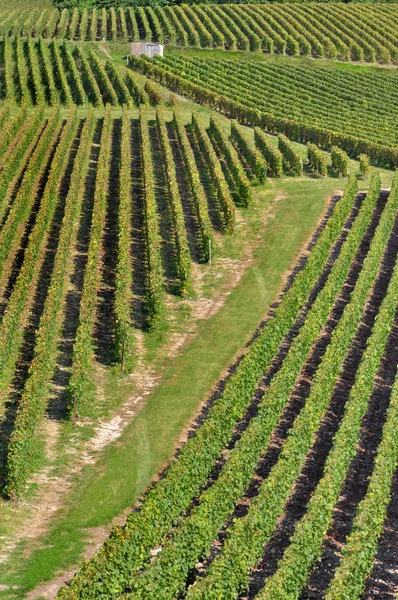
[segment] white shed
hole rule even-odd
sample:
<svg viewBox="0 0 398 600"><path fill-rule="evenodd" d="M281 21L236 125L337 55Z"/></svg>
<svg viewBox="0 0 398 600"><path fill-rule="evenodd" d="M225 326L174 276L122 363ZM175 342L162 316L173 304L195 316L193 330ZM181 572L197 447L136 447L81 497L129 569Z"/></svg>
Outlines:
<svg viewBox="0 0 398 600"><path fill-rule="evenodd" d="M131 45L131 54L138 58L143 54L151 58L157 55L163 56L163 51L164 47L162 44L155 42L132 42Z"/></svg>

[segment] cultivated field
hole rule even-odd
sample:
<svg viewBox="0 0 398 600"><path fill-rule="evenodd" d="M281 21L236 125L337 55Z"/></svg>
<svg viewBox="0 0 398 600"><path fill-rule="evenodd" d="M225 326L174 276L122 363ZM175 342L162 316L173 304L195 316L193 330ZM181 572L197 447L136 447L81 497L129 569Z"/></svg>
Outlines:
<svg viewBox="0 0 398 600"><path fill-rule="evenodd" d="M396 180L390 193L381 193L379 176L374 174L367 194L357 194L356 180L352 179L324 229L320 233L304 267L297 275L270 320L266 322L219 397L207 407L197 428L162 478L144 498L139 511L131 513L126 530L116 530L101 551L59 595L64 598L92 597L173 598L184 592L188 598L239 597L248 588L250 597L266 598L307 597L327 591L326 598L340 598L349 589L353 597L362 592L378 549L377 541L383 529L394 470L397 442L394 438L398 395L394 383L396 363L397 229L398 188ZM339 539L354 526L337 570L333 560ZM347 502L358 507L357 515L347 510ZM378 586L372 577L367 584ZM366 542L367 553L360 551Z"/></svg>
<svg viewBox="0 0 398 600"><path fill-rule="evenodd" d="M361 61L395 63L398 57L397 44L398 36L396 31L398 12L394 4L368 5L333 5L312 3L295 6L287 4L225 5L217 6L195 5L142 7L136 8L80 8L58 10L54 8L23 10L24 6L21 2L18 10L0 9L0 36L16 35L54 37L72 40L104 40L121 41L155 40L172 45L245 50L336 59L347 61Z"/></svg>
<svg viewBox="0 0 398 600"><path fill-rule="evenodd" d="M398 78L398 14L395 3L339 3L173 4L130 6L128 2L20 0L0 7L0 594L5 600L82 599L145 599L392 600L398 597L398 437L398 328ZM164 44L164 57L130 57L130 41L156 41Z"/></svg>
<svg viewBox="0 0 398 600"><path fill-rule="evenodd" d="M157 58L153 61L144 58L131 61L133 66L177 92L187 95L199 103L210 106L251 125L258 125L271 132L283 132L296 141L311 141L325 147L337 144L353 155L363 150L371 156L375 163L396 165L398 161L397 149L398 131L396 122L397 108L396 100L397 80L395 73L390 74L370 72L348 72L322 67L251 62L238 60L188 58L173 56L162 59Z"/></svg>
<svg viewBox="0 0 398 600"><path fill-rule="evenodd" d="M60 44L56 41L47 44L41 37L38 42L32 37L25 39L18 36L11 41L8 37L2 45L4 60L4 68L0 77L1 98L11 105L22 105L31 106L47 104L51 106L62 105L84 105L91 104L96 107L100 107L108 103L113 106L124 105L129 108L143 104L158 104L158 99L151 91L142 89L128 70L118 68L111 59L103 62L92 48L87 55L80 46Z"/></svg>

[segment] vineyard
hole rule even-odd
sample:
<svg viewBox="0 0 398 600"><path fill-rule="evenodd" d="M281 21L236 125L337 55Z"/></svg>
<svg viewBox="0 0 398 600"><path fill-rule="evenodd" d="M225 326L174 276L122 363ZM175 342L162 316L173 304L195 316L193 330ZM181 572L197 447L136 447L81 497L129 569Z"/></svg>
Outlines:
<svg viewBox="0 0 398 600"><path fill-rule="evenodd" d="M187 96L199 103L211 107L252 126L258 125L263 129L273 133L283 132L291 139L303 142L312 142L325 147L339 146L354 157L363 152L371 156L375 164L396 166L398 162L397 144L398 140L397 111L397 80L394 73L390 76L383 73L348 73L321 67L316 68L298 65L275 65L271 63L253 63L249 61L173 57L157 58L152 61L145 58L131 60L132 66L176 92Z"/></svg>
<svg viewBox="0 0 398 600"><path fill-rule="evenodd" d="M55 8L10 11L6 8L0 10L0 35L7 36L15 35L53 37L72 40L98 40L123 41L154 40L173 45L273 53L331 58L346 61L360 61L396 63L398 58L397 7L393 4L345 4L312 3L292 6L288 4L210 5L193 5L161 6L130 8L79 8L59 10Z"/></svg>
<svg viewBox="0 0 398 600"><path fill-rule="evenodd" d="M398 178L389 193L380 190L379 175L373 175L367 194L358 194L356 181L352 177L326 226L322 229L303 269L297 275L272 316L259 333L193 437L188 440L161 479L144 498L139 510L130 514L125 529L116 528L95 558L58 595L62 598L176 598L183 594L188 598L312 598L314 593L330 600L343 597L358 598L378 582L373 572L373 561L387 541L389 527L385 523L392 479L398 463L396 428L398 392L395 376L397 357L397 238ZM338 566L334 558L343 539L346 543ZM356 510L346 511L348 501Z"/></svg>
<svg viewBox="0 0 398 600"><path fill-rule="evenodd" d="M264 181L267 175L267 164L263 154L243 128L232 122L234 138L230 139L227 128L213 117L208 128L195 113L187 126L175 112L169 121L160 110L152 118L143 110L137 118L131 118L125 108L121 118L113 117L108 104L104 116L96 119L91 108L85 118L79 118L75 107L64 117L56 107L47 117L41 109L29 113L24 107L10 120L7 106L0 114L3 125L0 169L0 208L1 226L0 279L2 294L0 333L1 390L4 427L12 430L7 448L6 486L9 497L21 497L32 469L33 441L47 410L48 397L59 354L58 342L65 328L73 327L68 351L69 369L62 385L62 404L66 418L85 418L91 413L87 393L94 357L115 363L128 364L134 352L134 329L155 329L165 318L167 293L183 297L191 288L192 264L207 262L216 249L214 235L235 230L236 206L244 207L250 204L252 185ZM77 268L83 276L68 304L66 280L74 276L70 259L78 242L86 255ZM108 288L106 306L108 322L103 331L97 331L95 312L100 309L101 288ZM11 399L17 411L3 411ZM85 227L82 239L78 240L78 229ZM105 248L102 260L99 251L103 244ZM66 322L58 317L63 310ZM276 146L271 152L281 155Z"/></svg>
<svg viewBox="0 0 398 600"><path fill-rule="evenodd" d="M324 2L183 3L173 0L17 0L0 3L0 518L0 599L128 600L398 600L398 77L398 2Z"/></svg>
<svg viewBox="0 0 398 600"><path fill-rule="evenodd" d="M143 104L157 104L157 96L139 86L130 71L120 69L110 60L101 60L96 52L90 50L87 55L79 46L63 44L53 41L48 44L43 39L37 40L33 38L24 39L19 36L11 40L7 38L2 45L2 51L4 58L4 68L0 75L0 97L10 104L33 106L47 105L54 106L61 104L68 106L90 104L100 107L108 103L114 106L125 105L129 108Z"/></svg>
<svg viewBox="0 0 398 600"><path fill-rule="evenodd" d="M318 175L347 175L349 159L343 151L334 148L328 165L328 155L313 145L307 148L307 161L283 134L276 140L258 128L251 132L234 121L226 123L212 116L208 127L196 113L186 126L175 111L171 120L166 120L162 109L151 116L142 108L138 118L131 118L126 107L121 118L112 116L111 105L107 103L104 116L98 119L90 107L86 118L79 118L74 106L65 117L57 107L46 117L43 108L29 112L25 105L11 118L9 104L0 111L3 134L0 163L0 282L3 296L0 329L0 382L3 406L17 394L18 412L3 415L5 428L12 430L7 446L6 486L8 495L14 499L22 495L32 467L33 441L47 410L48 395L56 368L59 338L67 323L58 318L63 309L68 314L65 279L73 277L69 256L78 242L76 237L79 220L84 219L86 259L79 264L79 272L84 274L75 293L79 299L70 344L70 370L62 386L63 410L67 418L84 418L90 415L89 389L93 360L101 356L111 363L132 364L134 351L134 328L157 329L166 317L166 294L184 296L192 290L192 264L207 262L216 249L215 233L234 232L237 207L248 207L252 201L252 189L270 177L279 177L285 173L302 177L305 160L306 176L312 176L317 157L322 166ZM108 324L100 334L95 324L102 286L107 288ZM104 245L104 264L101 268L100 248ZM105 350L99 354L99 344L104 344ZM338 166L333 152L340 157Z"/></svg>

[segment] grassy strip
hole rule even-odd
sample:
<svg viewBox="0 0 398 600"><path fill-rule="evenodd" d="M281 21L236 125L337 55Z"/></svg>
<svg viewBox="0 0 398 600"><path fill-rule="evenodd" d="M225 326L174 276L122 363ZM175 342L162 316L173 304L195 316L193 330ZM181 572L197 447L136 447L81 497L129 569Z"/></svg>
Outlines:
<svg viewBox="0 0 398 600"><path fill-rule="evenodd" d="M73 140L75 117L74 110L63 131L52 162L48 179L43 194L33 229L30 233L27 247L24 253L23 263L12 291L0 328L0 390L4 391L10 384L22 339L23 331L21 320L29 295L32 291L32 282L39 272L41 264L40 255L48 236L53 217L55 213L58 201L57 187L59 179L65 166L65 157ZM53 136L58 137L58 129ZM54 138L50 143L50 148L54 142Z"/></svg>
<svg viewBox="0 0 398 600"><path fill-rule="evenodd" d="M6 261L13 244L17 231L24 227L32 209L39 184L53 147L56 141L56 134L59 130L61 119L59 109L50 115L45 129L29 162L6 222L0 233L0 275L2 274Z"/></svg>
<svg viewBox="0 0 398 600"><path fill-rule="evenodd" d="M116 529L92 561L85 566L73 580L70 587L64 589L59 593L62 598L94 597L108 599L120 593L125 587L131 576L149 556L150 549L156 546L168 532L173 521L186 510L193 497L195 497L214 466L216 460L230 438L236 423L245 413L258 381L270 363L284 337L293 325L296 316L322 271L332 246L339 235L351 208L357 189L355 179L351 179L344 195L335 208L333 215L319 237L304 269L298 274L292 287L283 297L273 319L267 322L256 341L252 345L228 382L222 395L211 409L208 417L194 437L188 440L182 449L177 462L173 462L168 469L166 475L148 494L139 513L131 513L126 529ZM154 513L158 515L155 528L152 523ZM140 429L139 438L146 434ZM167 404L170 411L170 400Z"/></svg>
<svg viewBox="0 0 398 600"><path fill-rule="evenodd" d="M321 363L314 377L310 393L305 405L296 419L276 464L261 486L258 495L253 499L247 515L233 524L224 545L222 554L212 563L206 578L198 582L192 587L191 598L225 598L237 595L247 586L250 568L256 564L262 554L264 545L270 539L278 519L282 515L296 480L300 473L309 450L315 441L318 428L328 406L330 396L335 386L343 367L345 356L351 345L367 299L378 272L383 253L395 218L397 197L394 195L384 211L350 299L336 328L333 332L331 342L322 358Z"/></svg>
<svg viewBox="0 0 398 600"><path fill-rule="evenodd" d="M345 413L325 464L323 476L309 502L307 512L298 524L275 574L268 580L264 589L257 597L262 600L298 599L312 568L321 553L323 539L331 524L334 509L351 462L357 452L362 419L366 412L377 372L390 333L394 323L398 293L398 262L378 314L345 409ZM373 529L376 520L372 519L372 529L363 532L367 538L361 537L363 542L362 549L368 547L368 534L373 536L373 552L368 553L366 564L370 564L377 546L377 540L382 526L389 497L389 488L394 470L390 470L398 461L398 442L395 442L395 452L381 460L379 469L388 468L390 475L379 488L379 479L372 475L377 487L378 511L371 507L374 514L378 513L382 518L377 521L380 526L378 530ZM355 561L349 560L349 573L355 573L354 581L364 582L364 576L357 575L364 572ZM333 583L332 587L340 590L340 594L330 596L335 599L346 597L349 586L341 579L338 584ZM391 192L397 199L386 208L392 215L398 207L398 177ZM351 599L360 597L360 591L348 594ZM391 444L391 437L388 433L387 443ZM397 406L393 415L397 415Z"/></svg>
<svg viewBox="0 0 398 600"><path fill-rule="evenodd" d="M257 179L258 182L262 183L266 180L267 174L267 164L260 152L252 140L251 140L246 136L243 128L239 125L237 121L231 121L231 138L239 150L245 158L252 171Z"/></svg>
<svg viewBox="0 0 398 600"><path fill-rule="evenodd" d="M29 375L18 408L8 450L7 473L7 494L14 500L22 495L28 478L32 472L37 444L37 430L44 416L51 381L56 365L59 335L62 325L62 314L68 278L72 265L69 259L71 246L77 234L76 226L80 212L84 189L83 183L88 167L94 123L93 114L91 110L88 115L81 134L79 149L76 155L69 189L49 288L36 337L36 342L33 359L29 369ZM75 113L70 117L69 130L65 131L65 144L62 139L59 148L59 155L54 158L60 166L58 175L55 179L58 185L68 162L68 147L73 139L71 135L76 131L77 118ZM51 190L55 194L58 190Z"/></svg>
<svg viewBox="0 0 398 600"><path fill-rule="evenodd" d="M87 261L80 304L78 325L73 346L71 375L68 383L67 392L71 416L74 401L76 397L76 405L79 416L83 416L87 407L86 402L86 390L92 367L92 362L94 355L94 346L92 336L92 332L95 319L95 311L97 303L97 291L100 275L100 255L103 232L105 223L106 213L112 134L112 122L109 104L105 112L101 136L100 149L96 172L94 199L94 203L91 220L89 247L87 253Z"/></svg>
<svg viewBox="0 0 398 600"><path fill-rule="evenodd" d="M221 151L232 174L237 190L239 199L243 205L248 206L251 201L251 187L236 150L229 138L215 118L212 116L210 120L210 126L209 131L214 137Z"/></svg>
<svg viewBox="0 0 398 600"><path fill-rule="evenodd" d="M127 110L124 107L122 117L121 150L120 181L119 190L118 236L117 243L118 260L116 269L115 290L116 346L117 354L120 361L124 360L129 371L131 367L132 340L133 334L131 319L132 294L132 267L131 246L132 224L132 205L131 194L132 190L131 171L131 152L130 131L131 125Z"/></svg>
<svg viewBox="0 0 398 600"><path fill-rule="evenodd" d="M186 130L178 115L174 111L173 118L173 125L176 133L186 169L186 174L189 182L200 231L200 242L202 259L205 261L209 260L210 248L213 243L213 232L208 210L206 195L202 184L192 148L189 142Z"/></svg>
<svg viewBox="0 0 398 600"><path fill-rule="evenodd" d="M174 233L176 241L177 259L177 264L179 283L179 292L183 294L190 288L191 266L191 260L185 223L181 200L178 187L176 169L173 155L169 140L163 113L158 110L156 114L157 125L165 169L171 209Z"/></svg>
<svg viewBox="0 0 398 600"><path fill-rule="evenodd" d="M202 151L205 160L211 174L212 179L217 190L218 199L223 214L222 218L225 228L229 231L233 231L235 224L236 215L233 200L218 159L205 128L198 117L193 112L192 117L192 129Z"/></svg>
<svg viewBox="0 0 398 600"><path fill-rule="evenodd" d="M145 308L147 324L150 328L159 326L162 322L165 311L163 286L164 280L161 253L161 245L162 241L160 236L156 202L154 192L154 176L147 115L144 111L140 111L139 121L140 127L142 162L143 181L144 199L144 220L146 252L147 262L145 276Z"/></svg>
<svg viewBox="0 0 398 600"><path fill-rule="evenodd" d="M151 562L145 573L128 583L133 593L128 597L157 597L172 598L178 595L186 585L186 580L189 570L193 568L198 559L208 553L212 541L244 493L250 481L261 454L267 449L272 431L276 427L283 409L287 404L295 382L312 347L326 323L336 297L345 281L358 246L366 230L379 195L380 181L375 177L376 184L368 195L335 263L325 285L316 298L298 335L293 342L279 372L273 378L261 401L258 416L251 420L250 424L232 450L219 476L213 485L200 496L198 505L193 508L187 518L183 520L173 536L167 541L158 557Z"/></svg>

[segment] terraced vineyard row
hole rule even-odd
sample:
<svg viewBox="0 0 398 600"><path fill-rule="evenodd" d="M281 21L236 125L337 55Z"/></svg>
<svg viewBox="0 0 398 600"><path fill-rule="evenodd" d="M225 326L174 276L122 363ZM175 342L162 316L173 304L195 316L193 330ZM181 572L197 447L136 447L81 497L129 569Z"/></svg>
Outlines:
<svg viewBox="0 0 398 600"><path fill-rule="evenodd" d="M367 194L357 194L357 182L351 177L326 226L321 228L307 260L227 382L225 389L204 414L201 426L195 430L161 478L146 494L137 509L129 515L126 528L116 528L99 552L59 594L60 598L232 598L312 598L315 590L330 600L349 596L350 600L362 598L366 585L379 586L372 572L374 559L388 541L384 535L393 475L398 465L398 447L395 438L398 392L397 368L398 218L398 180L397 176L390 193L380 190L380 177L374 173ZM388 565L378 562L378 578L394 590L394 576L388 573ZM350 500L355 489L355 503L347 511L346 496ZM339 545L329 543L337 537Z"/></svg>
<svg viewBox="0 0 398 600"><path fill-rule="evenodd" d="M317 66L285 65L238 60L168 57L149 59L144 57L140 59L131 58L131 65L169 88L252 126L258 126L273 133L285 133L289 139L305 142L310 141L327 148L338 145L352 157L365 153L378 165L398 165L398 128L397 124L398 108L397 98L398 84L395 74L343 71Z"/></svg>
<svg viewBox="0 0 398 600"><path fill-rule="evenodd" d="M156 95L147 92L139 85L129 71L119 69L111 60L102 61L92 49L86 54L79 46L75 47L65 43L61 45L56 41L48 43L42 39L26 38L17 37L12 39L7 38L1 45L4 68L0 70L0 98L12 104L41 105L47 104L54 106L59 104L68 105L74 104L79 105L90 103L97 107L109 103L114 106L120 104L130 107L153 103L157 103Z"/></svg>
<svg viewBox="0 0 398 600"><path fill-rule="evenodd" d="M76 40L122 40L126 41L153 40L175 45L201 47L235 49L332 58L342 60L396 62L398 57L398 12L395 4L369 5L312 3L308 5L290 6L286 4L180 6L96 9L38 9L27 12L7 9L0 10L0 35L16 35L54 37Z"/></svg>
<svg viewBox="0 0 398 600"><path fill-rule="evenodd" d="M184 295L191 290L192 262L205 262L215 250L214 231L234 230L236 205L247 206L251 198L251 184L258 180L255 171L239 149L228 140L228 131L215 120L208 129L198 116L187 127L176 114L172 120L166 120L161 112L151 118L142 110L139 118L131 119L125 107L122 118L113 116L108 104L104 116L97 119L91 106L85 118L79 117L75 106L64 118L57 107L46 117L43 110L29 111L24 106L11 119L8 105L0 111L3 134L0 150L0 381L2 444L0 452L1 476L11 498L20 496L31 470L38 429L55 393L52 382L54 372L60 372L56 384L64 416L72 417L74 405L81 419L91 413L88 390L94 360L107 364L128 365L134 351L134 328L154 328L167 318L166 294Z"/></svg>

